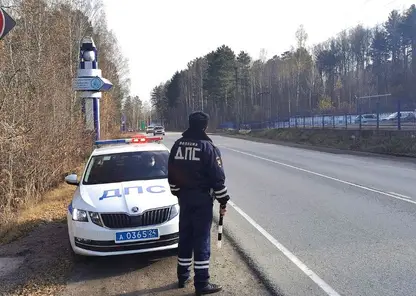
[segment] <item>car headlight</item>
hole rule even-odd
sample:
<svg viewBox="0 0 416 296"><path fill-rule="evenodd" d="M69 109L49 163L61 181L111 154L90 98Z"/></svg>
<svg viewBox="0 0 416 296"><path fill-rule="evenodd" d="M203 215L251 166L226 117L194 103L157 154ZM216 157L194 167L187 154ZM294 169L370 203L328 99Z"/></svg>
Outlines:
<svg viewBox="0 0 416 296"><path fill-rule="evenodd" d="M179 213L179 206L180 205L176 204L172 206L170 212L169 216L169 220L171 220L176 217Z"/></svg>
<svg viewBox="0 0 416 296"><path fill-rule="evenodd" d="M72 218L74 221L83 222L88 222L88 218L87 213L86 211L74 208L73 207Z"/></svg>
<svg viewBox="0 0 416 296"><path fill-rule="evenodd" d="M103 225L102 221L99 214L95 212L89 212L90 218L93 223L97 225L102 227Z"/></svg>

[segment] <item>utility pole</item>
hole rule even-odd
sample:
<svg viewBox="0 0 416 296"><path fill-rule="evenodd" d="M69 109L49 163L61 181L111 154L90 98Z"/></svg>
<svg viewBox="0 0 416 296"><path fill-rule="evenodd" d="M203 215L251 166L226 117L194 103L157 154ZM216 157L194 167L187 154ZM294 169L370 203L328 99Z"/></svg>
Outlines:
<svg viewBox="0 0 416 296"><path fill-rule="evenodd" d="M370 99L377 98L376 106L377 110L376 108L377 123L376 121L377 126L377 130L379 130L379 126L380 116L379 118L380 112L380 98L384 97L388 97L392 95L389 93L386 94L379 95L361 96L362 97L355 96L357 103L357 112L360 117L359 118L359 128L360 130L362 125L361 114L361 108L358 108L359 103L360 104L359 100L364 99ZM398 124L398 128L400 131L400 113L398 117L399 121ZM398 112L400 112L400 100L398 103Z"/></svg>
<svg viewBox="0 0 416 296"><path fill-rule="evenodd" d="M237 130L241 129L240 128L240 103L238 95L238 68L239 67L235 66L235 98L237 106Z"/></svg>

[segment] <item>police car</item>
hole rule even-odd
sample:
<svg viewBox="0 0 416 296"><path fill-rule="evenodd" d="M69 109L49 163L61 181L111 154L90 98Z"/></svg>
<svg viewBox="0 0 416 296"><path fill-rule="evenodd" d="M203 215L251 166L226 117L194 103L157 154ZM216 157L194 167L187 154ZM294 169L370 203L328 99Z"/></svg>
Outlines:
<svg viewBox="0 0 416 296"><path fill-rule="evenodd" d="M160 143L162 137L148 137L142 135L127 139L96 141L97 148L93 152L79 181L76 174L66 175L65 182L77 186L72 200L68 207L67 219L69 238L72 249L76 255L97 256L103 256L150 252L178 248L179 218L179 205L176 197L171 194L168 179L168 165L169 149L164 145Z"/></svg>

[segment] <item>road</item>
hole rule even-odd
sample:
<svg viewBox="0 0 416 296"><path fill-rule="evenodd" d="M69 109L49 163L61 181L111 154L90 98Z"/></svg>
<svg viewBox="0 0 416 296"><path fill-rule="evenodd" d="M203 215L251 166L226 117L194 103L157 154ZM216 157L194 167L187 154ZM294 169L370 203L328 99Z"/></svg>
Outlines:
<svg viewBox="0 0 416 296"><path fill-rule="evenodd" d="M375 158L325 153L212 135L211 136L222 152L229 191L232 196L232 203L225 219L225 233L236 242L257 269L282 295L313 296L337 295L384 296L403 296L416 295L416 196L413 192L416 181L416 165L407 163ZM178 134L165 137L165 143L170 148Z"/></svg>

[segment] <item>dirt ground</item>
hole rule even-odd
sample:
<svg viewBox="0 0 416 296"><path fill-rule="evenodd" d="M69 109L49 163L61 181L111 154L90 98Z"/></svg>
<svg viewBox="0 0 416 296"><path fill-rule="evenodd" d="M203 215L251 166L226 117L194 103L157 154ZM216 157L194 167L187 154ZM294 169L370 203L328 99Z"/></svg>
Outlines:
<svg viewBox="0 0 416 296"><path fill-rule="evenodd" d="M114 296L153 295L169 296L184 295L194 295L193 282L189 283L185 289L176 289L176 253L171 251L152 255L135 255L107 258L97 258L77 265L62 296L89 295L110 295ZM215 244L215 239L213 239L211 263L210 266L211 278L213 282L223 285L224 291L216 295L270 295L257 278L248 268L228 242L224 241L222 248L218 250ZM215 232L213 227L213 238Z"/></svg>
<svg viewBox="0 0 416 296"><path fill-rule="evenodd" d="M0 295L10 296L19 295L60 295L64 296L81 295L165 295L169 296L182 295L193 295L193 282L189 283L186 289L176 289L176 256L174 251L157 253L96 258L91 256L85 260L77 260L70 252L67 237L67 228L65 220L58 221L53 220L49 222L44 221L26 236L0 247L0 272ZM211 271L212 281L223 285L224 291L216 295L271 295L225 238L222 248L218 250L215 244L216 235L216 228L213 224ZM20 265L13 271L13 262Z"/></svg>

